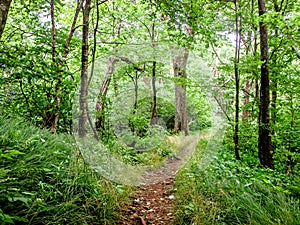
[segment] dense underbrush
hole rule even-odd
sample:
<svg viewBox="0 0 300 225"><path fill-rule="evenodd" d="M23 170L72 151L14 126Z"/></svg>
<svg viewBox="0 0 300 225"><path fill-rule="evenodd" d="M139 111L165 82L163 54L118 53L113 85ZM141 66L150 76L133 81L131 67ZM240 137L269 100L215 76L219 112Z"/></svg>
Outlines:
<svg viewBox="0 0 300 225"><path fill-rule="evenodd" d="M278 224L295 225L300 224L300 215L299 211L300 203L300 184L299 171L294 171L288 174L259 167L255 162L254 156L244 153L242 162L234 160L234 151L227 146L219 144L211 146L211 142L216 142L219 140L203 140L199 142L194 158L189 163L177 176L174 190L177 196L175 203L175 207L176 217L175 224L248 224L265 225Z"/></svg>
<svg viewBox="0 0 300 225"><path fill-rule="evenodd" d="M39 129L19 119L13 118L7 115L0 115L0 224L112 224L116 218L119 205L122 200L127 197L127 191L121 186L113 184L103 179L91 171L89 167L85 165L72 137L68 135L53 135L47 131Z"/></svg>

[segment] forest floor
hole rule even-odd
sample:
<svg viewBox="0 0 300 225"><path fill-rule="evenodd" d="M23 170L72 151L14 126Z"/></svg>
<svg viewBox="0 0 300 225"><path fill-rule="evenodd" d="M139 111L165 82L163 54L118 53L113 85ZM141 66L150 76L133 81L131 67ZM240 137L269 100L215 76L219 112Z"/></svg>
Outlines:
<svg viewBox="0 0 300 225"><path fill-rule="evenodd" d="M172 194L175 176L177 172L185 163L190 157L200 138L205 138L211 134L208 132L203 135L197 135L190 137L188 142L184 145L176 156L172 156L167 159L163 167L160 168L155 171L149 171L144 177L144 184L140 185L137 190L127 203L122 208L121 215L117 224L128 225L146 225L150 224L157 225L169 225L173 223L174 215L174 207L173 202L176 196Z"/></svg>

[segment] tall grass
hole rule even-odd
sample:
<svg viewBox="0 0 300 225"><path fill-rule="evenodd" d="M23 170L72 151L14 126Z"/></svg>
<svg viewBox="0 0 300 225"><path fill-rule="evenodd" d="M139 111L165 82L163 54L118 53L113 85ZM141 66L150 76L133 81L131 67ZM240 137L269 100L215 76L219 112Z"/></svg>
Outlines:
<svg viewBox="0 0 300 225"><path fill-rule="evenodd" d="M0 115L0 224L110 224L114 224L119 206L119 204L126 196L126 191L123 187L115 185L103 179L97 174L93 173L88 166L85 165L76 146L74 139L68 135L53 135L47 131L39 129L17 118L11 118L14 116Z"/></svg>
<svg viewBox="0 0 300 225"><path fill-rule="evenodd" d="M300 224L300 220L299 205L300 207L299 193L292 192L293 188L287 188L290 186L296 186L300 184L299 179L287 177L289 175L279 174L274 171L258 168L249 168L246 163L235 161L231 152L220 145L217 156L211 161L209 166L202 169L202 160L207 159L207 152L212 153L208 148L209 142L204 140L199 142L197 149L197 153L192 161L185 168L181 170L176 179L175 187L175 191L177 198L175 202L175 211L176 215L175 224L240 224L267 225L278 224L295 225ZM293 183L286 184L294 179Z"/></svg>

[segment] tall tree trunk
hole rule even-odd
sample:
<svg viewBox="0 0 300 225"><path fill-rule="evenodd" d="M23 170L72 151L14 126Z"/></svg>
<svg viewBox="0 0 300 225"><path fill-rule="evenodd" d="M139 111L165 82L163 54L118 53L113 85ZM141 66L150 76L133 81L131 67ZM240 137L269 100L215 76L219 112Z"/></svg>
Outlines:
<svg viewBox="0 0 300 225"><path fill-rule="evenodd" d="M64 51L62 55L62 59L59 63L56 59L57 58L56 45L57 44L56 39L55 14L54 15L55 4L54 6L55 1L51 0L50 5L51 24L52 30L52 60L56 68L65 64L66 62L66 58L69 53L69 45L74 34L76 27L75 27L82 4L82 1L77 1L77 5L75 13L69 34L64 45ZM61 93L61 86L63 78L61 72L57 72L59 73L56 80L54 101L55 105L54 106L50 106L50 104L46 109L46 111L43 120L43 127L50 129L54 135L57 131L60 113Z"/></svg>
<svg viewBox="0 0 300 225"><path fill-rule="evenodd" d="M151 111L150 120L150 125L151 125L155 124L156 120L155 122L156 111L157 99L156 80L156 61L154 61L152 65L152 95L153 95Z"/></svg>
<svg viewBox="0 0 300 225"><path fill-rule="evenodd" d="M134 98L133 107L132 116L134 117L136 115L138 106L138 92L139 88L138 83L138 72L136 69L135 74L136 75L131 77L131 78L133 82L134 86ZM135 123L130 120L129 123L130 128L133 134L135 133Z"/></svg>
<svg viewBox="0 0 300 225"><path fill-rule="evenodd" d="M62 77L60 73L56 70L55 73L58 73L55 86L55 94L54 101L55 105L49 105L46 107L46 111L43 117L43 128L46 128L50 130L54 135L57 131L58 121L60 106L60 88ZM54 65L56 69L58 68L58 63L56 59L57 57L56 44L58 43L56 42L57 36L56 32L55 15L55 2L56 1L52 0L50 2L50 7L51 27L51 33L52 43L51 48L52 62Z"/></svg>
<svg viewBox="0 0 300 225"><path fill-rule="evenodd" d="M0 41L6 24L7 18L7 17L9 10L12 0L1 0L0 5Z"/></svg>
<svg viewBox="0 0 300 225"><path fill-rule="evenodd" d="M238 65L240 57L240 42L239 27L240 19L238 15L238 5L236 0L235 1L235 19L236 33L235 52L234 73L235 71L235 118L234 135L233 137L235 146L234 151L235 149L235 156L237 160L240 160L239 149L239 135L238 137L239 131L239 91L240 87L239 72Z"/></svg>
<svg viewBox="0 0 300 225"><path fill-rule="evenodd" d="M260 38L260 42L261 60L263 64L261 66L261 79L260 102L260 108L259 106L260 114L259 132L258 143L258 154L261 165L272 169L274 168L273 157L273 149L272 142L270 134L270 114L269 110L270 98L270 82L269 78L268 57L268 34L267 27L265 23L261 21L259 24ZM266 13L265 0L258 0L259 16L262 18Z"/></svg>
<svg viewBox="0 0 300 225"><path fill-rule="evenodd" d="M188 135L188 124L187 115L186 94L186 87L187 77L186 68L188 56L189 52L187 48L185 48L181 51L178 51L174 57L173 60L173 67L175 79L175 119L174 132L177 133L180 131L183 131L185 135Z"/></svg>
<svg viewBox="0 0 300 225"><path fill-rule="evenodd" d="M50 118L46 118L47 120L46 127L50 129L54 135L57 131L58 123L60 107L60 103L61 99L60 94L61 90L60 85L61 87L62 77L61 72L56 72L59 73L57 79L57 83L55 87L55 94L54 103L55 101L54 111L50 112L51 113L47 114L52 116ZM56 29L54 11L55 11L54 0L51 0L50 4L51 8L51 15L52 35L52 60L56 68L58 68L58 64L56 58L57 54L56 49Z"/></svg>
<svg viewBox="0 0 300 225"><path fill-rule="evenodd" d="M96 123L95 121L96 130L101 133L99 134L102 136L105 129L105 111L106 97L111 80L113 72L114 72L114 66L117 61L117 59L113 57L110 57L108 61L107 68L105 76L105 80L102 83L102 85L97 99L96 106Z"/></svg>
<svg viewBox="0 0 300 225"><path fill-rule="evenodd" d="M96 109L96 118L95 125L96 129L101 136L105 133L102 132L105 130L105 116L106 98L108 90L108 89L110 85L114 70L115 65L118 61L122 61L131 64L133 63L129 58L121 56L117 58L111 56L108 61L107 65L107 69L105 74L105 78L103 82L97 98L95 111ZM136 90L136 88L135 78L131 75L130 77L134 84ZM134 68L137 69L138 72L138 68ZM137 94L137 89L136 92Z"/></svg>
<svg viewBox="0 0 300 225"><path fill-rule="evenodd" d="M152 66L152 102L150 118L150 125L152 125L156 123L155 117L156 115L157 97L156 82L156 61L153 61ZM151 32L150 34L152 43L152 47L155 47L155 24L153 21L152 26Z"/></svg>
<svg viewBox="0 0 300 225"><path fill-rule="evenodd" d="M87 99L88 95L88 59L89 43L88 39L89 29L89 16L90 10L91 0L86 0L84 5L83 8L83 19L82 40L82 57L81 61L82 65L81 68L80 99L80 106L81 114L79 118L79 126L78 130L79 134L80 137L84 137L87 133L88 110L88 103Z"/></svg>
<svg viewBox="0 0 300 225"><path fill-rule="evenodd" d="M106 131L105 124L105 118L106 98L107 94L113 75L115 63L120 60L112 56L108 59L106 74L105 72L105 78L103 82L97 98L96 109L95 107L96 113L96 117L95 126L98 133L102 138L104 134L105 129ZM98 22L100 18L99 9L99 2L97 5L96 11L97 9L96 25L94 31L94 45L93 60L92 58L93 65L92 69L91 76L94 69L94 59L96 47L96 40L98 29ZM121 20L116 21L116 18L113 18L113 30L114 38L116 38L120 36L121 28L122 28L122 24ZM115 94L117 94L117 83L115 78L113 82ZM115 5L115 1L112 1L113 7L113 11L116 11L117 9ZM114 47L114 52L116 52L115 45Z"/></svg>

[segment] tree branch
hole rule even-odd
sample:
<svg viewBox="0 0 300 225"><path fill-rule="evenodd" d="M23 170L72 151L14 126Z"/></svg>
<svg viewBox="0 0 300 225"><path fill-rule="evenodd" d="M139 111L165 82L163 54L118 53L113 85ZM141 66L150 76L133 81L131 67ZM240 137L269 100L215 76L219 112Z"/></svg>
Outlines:
<svg viewBox="0 0 300 225"><path fill-rule="evenodd" d="M222 65L223 63L223 62L216 51L214 47L214 44L211 42L210 42L212 49L217 58L218 58L219 62L221 62Z"/></svg>
<svg viewBox="0 0 300 225"><path fill-rule="evenodd" d="M215 95L214 98L218 104L224 114L228 120L230 123L231 121L231 120L229 116L224 108L221 104L221 103Z"/></svg>
<svg viewBox="0 0 300 225"><path fill-rule="evenodd" d="M76 26L77 19L83 2L81 1L77 1L77 5L75 13L71 27L70 33L69 34L66 40L66 42L64 46L64 52L62 56L62 57L64 60L67 56L69 52L69 45L71 40L73 36L75 31L79 26Z"/></svg>
<svg viewBox="0 0 300 225"><path fill-rule="evenodd" d="M52 60L56 65L56 31L54 15L54 0L51 0L50 4L51 8L50 14L51 16L52 34Z"/></svg>
<svg viewBox="0 0 300 225"><path fill-rule="evenodd" d="M294 52L296 52L296 55L299 60L300 58L300 53L296 50L295 46L292 45L291 47Z"/></svg>

